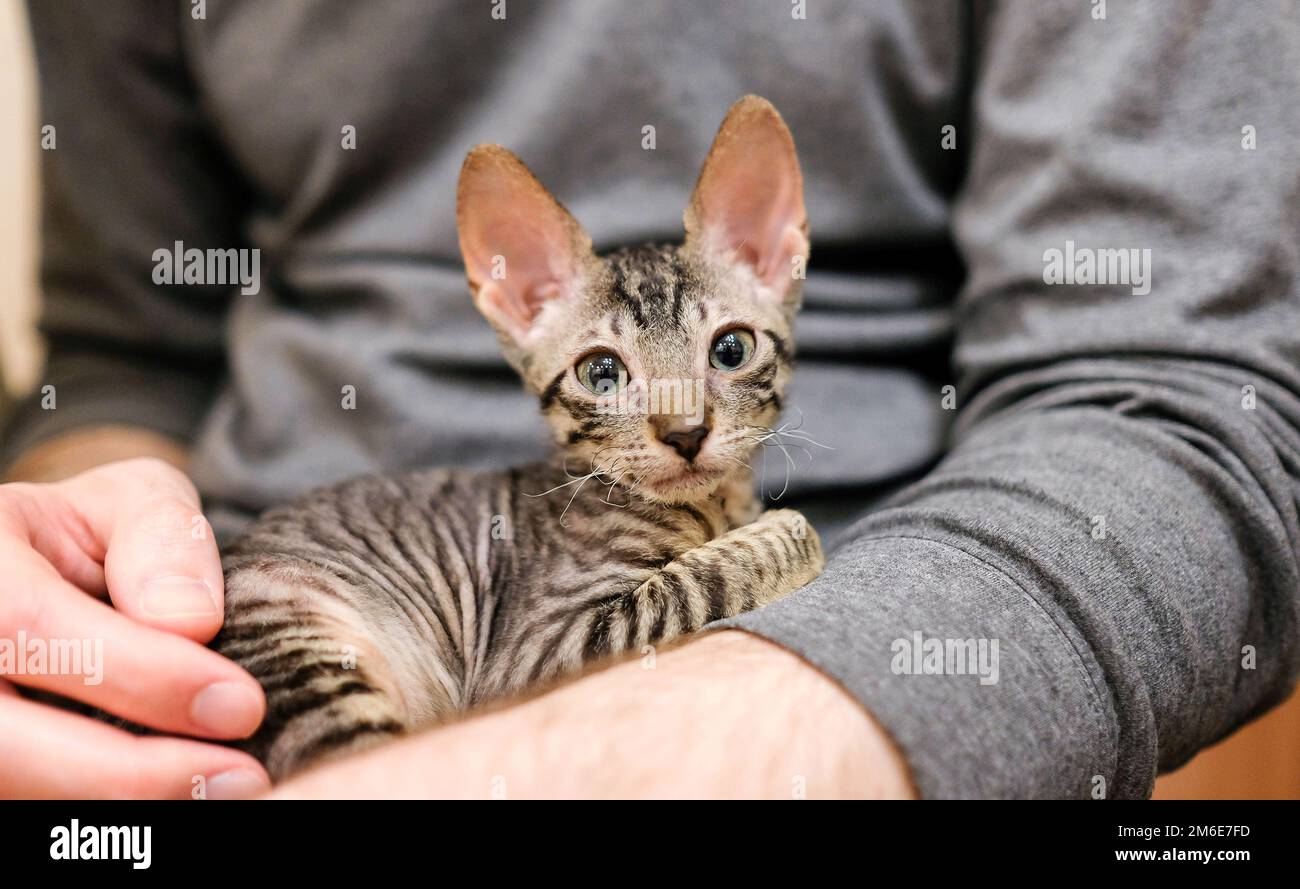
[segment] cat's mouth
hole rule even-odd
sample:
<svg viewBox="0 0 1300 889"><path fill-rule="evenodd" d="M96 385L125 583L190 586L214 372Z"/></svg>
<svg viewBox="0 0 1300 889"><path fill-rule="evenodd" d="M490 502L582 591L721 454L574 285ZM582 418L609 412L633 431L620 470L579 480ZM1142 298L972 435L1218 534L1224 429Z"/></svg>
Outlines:
<svg viewBox="0 0 1300 889"><path fill-rule="evenodd" d="M671 500L692 499L705 496L715 488L722 479L725 473L724 468L695 461L688 463L679 461L677 465L665 467L659 474L643 476L639 481L639 487L659 499Z"/></svg>

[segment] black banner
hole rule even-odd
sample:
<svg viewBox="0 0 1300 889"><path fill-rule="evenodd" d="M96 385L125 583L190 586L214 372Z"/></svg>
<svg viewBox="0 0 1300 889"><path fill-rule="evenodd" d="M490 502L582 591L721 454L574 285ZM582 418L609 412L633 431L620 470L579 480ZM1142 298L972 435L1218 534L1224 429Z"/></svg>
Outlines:
<svg viewBox="0 0 1300 889"><path fill-rule="evenodd" d="M485 861L531 860L533 870L557 870L581 848L584 874L600 859L640 858L642 871L655 871L654 857L685 841L703 853L741 863L783 858L819 867L847 856L873 859L884 865L924 862L926 868L997 866L997 874L1059 875L1104 865L1150 873L1164 865L1199 866L1219 875L1251 864L1288 865L1294 858L1296 809L1285 803L1043 803L1037 804L951 803L858 805L816 815L790 811L704 813L700 807L626 807L598 819L550 816L447 804L338 801L232 806L125 802L11 802L0 806L0 852L6 865L60 872L92 870L130 879L147 874L189 875L258 872L267 876L340 876L343 870L453 860L435 852L500 849ZM707 817L707 830L691 841L693 834ZM461 859L456 869L475 866L472 859Z"/></svg>

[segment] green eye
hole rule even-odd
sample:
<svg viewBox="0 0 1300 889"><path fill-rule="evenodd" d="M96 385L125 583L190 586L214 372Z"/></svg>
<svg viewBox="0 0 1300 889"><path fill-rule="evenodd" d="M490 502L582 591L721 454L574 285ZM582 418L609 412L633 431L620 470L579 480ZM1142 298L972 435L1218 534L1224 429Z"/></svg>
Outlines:
<svg viewBox="0 0 1300 889"><path fill-rule="evenodd" d="M714 342L710 351L710 362L713 367L725 371L733 371L747 363L752 355L755 347L755 341L751 332L740 327L723 333Z"/></svg>
<svg viewBox="0 0 1300 889"><path fill-rule="evenodd" d="M598 352L590 355L579 361L575 369L579 380L585 388L597 395L609 395L617 392L626 385L628 373L625 366L617 356L607 352Z"/></svg>

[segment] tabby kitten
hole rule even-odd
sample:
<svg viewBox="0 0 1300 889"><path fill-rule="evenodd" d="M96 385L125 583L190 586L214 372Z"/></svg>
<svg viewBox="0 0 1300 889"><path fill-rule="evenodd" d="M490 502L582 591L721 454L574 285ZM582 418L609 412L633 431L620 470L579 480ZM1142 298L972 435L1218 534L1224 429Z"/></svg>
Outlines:
<svg viewBox="0 0 1300 889"><path fill-rule="evenodd" d="M760 510L747 459L772 430L791 371L792 323L809 246L800 172L790 132L770 102L750 95L733 106L720 128L685 213L684 245L628 247L598 258L586 233L513 154L498 146L478 145L466 158L459 181L457 217L462 253L475 303L498 332L506 357L536 396L559 449L551 462L498 472L435 469L393 477L366 477L314 492L293 505L272 509L224 553L227 618L213 646L257 676L268 696L267 718L246 746L278 780L323 757L357 749L454 716L470 707L576 671L596 659L661 642L779 598L815 578L824 564L818 536L798 512ZM675 381L704 395L697 412L646 413L627 397L653 381Z"/></svg>

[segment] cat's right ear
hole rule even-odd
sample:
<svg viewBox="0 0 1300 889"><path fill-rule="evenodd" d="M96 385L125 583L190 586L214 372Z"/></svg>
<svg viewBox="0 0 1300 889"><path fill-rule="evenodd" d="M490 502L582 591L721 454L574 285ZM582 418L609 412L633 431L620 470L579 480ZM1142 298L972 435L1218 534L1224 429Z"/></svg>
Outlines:
<svg viewBox="0 0 1300 889"><path fill-rule="evenodd" d="M751 95L738 100L728 112L714 140L684 216L688 244L723 261L747 266L754 274L764 294L785 302L799 293L795 282L809 255L809 233L801 175L793 138L778 110L766 99Z"/></svg>
<svg viewBox="0 0 1300 889"><path fill-rule="evenodd" d="M460 246L475 304L494 326L522 350L532 343L540 317L549 304L574 298L595 258L590 238L561 204L548 192L515 154L498 145L482 144L470 151L462 167L457 191L457 221Z"/></svg>

